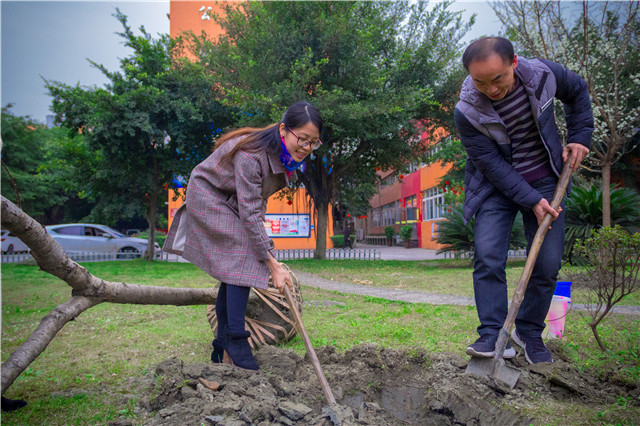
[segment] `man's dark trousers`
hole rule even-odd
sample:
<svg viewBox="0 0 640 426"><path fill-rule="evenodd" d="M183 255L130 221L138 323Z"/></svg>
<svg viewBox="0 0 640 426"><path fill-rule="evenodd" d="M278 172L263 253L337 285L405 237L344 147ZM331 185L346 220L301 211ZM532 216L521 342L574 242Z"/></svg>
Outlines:
<svg viewBox="0 0 640 426"><path fill-rule="evenodd" d="M477 330L480 335L489 333L497 335L504 323L508 309L508 302L505 267L508 256L511 229L518 210L522 212L526 238L529 250L538 227L537 219L533 211L517 204L496 190L484 201L476 214L474 234L475 243L474 286L475 299L479 317L481 323ZM529 281L523 302L520 308L515 323L520 337L540 337L545 326L544 321L552 299L562 258L564 243L564 212L561 212L546 235ZM557 183L557 177L546 177L530 184L546 199L551 202Z"/></svg>

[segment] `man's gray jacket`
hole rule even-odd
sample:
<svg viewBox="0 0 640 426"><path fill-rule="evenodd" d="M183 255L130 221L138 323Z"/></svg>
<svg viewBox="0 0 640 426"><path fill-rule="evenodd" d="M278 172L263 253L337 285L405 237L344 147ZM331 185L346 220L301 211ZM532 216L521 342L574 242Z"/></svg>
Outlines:
<svg viewBox="0 0 640 426"><path fill-rule="evenodd" d="M505 124L494 109L489 98L476 89L469 75L463 83L459 101L455 107L454 116L458 133L468 155L465 172L465 199L463 213L465 223L474 215L483 201L496 189L520 205L531 208L542 199L541 194L525 181L512 165L511 145ZM553 99L557 98L563 102L568 133L566 143L578 143L590 148L594 124L587 84L580 76L556 63L541 59L529 60L519 57L515 73L523 85L531 104L533 116L543 143L549 155L551 167L558 178L563 167L562 153L563 146L555 120Z"/></svg>

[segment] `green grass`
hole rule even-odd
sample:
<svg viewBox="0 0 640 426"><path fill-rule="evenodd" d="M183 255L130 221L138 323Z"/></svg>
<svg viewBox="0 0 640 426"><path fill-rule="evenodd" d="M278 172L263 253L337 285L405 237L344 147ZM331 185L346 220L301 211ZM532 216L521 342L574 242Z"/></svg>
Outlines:
<svg viewBox="0 0 640 426"><path fill-rule="evenodd" d="M207 323L204 306L173 307L169 306L101 304L87 311L64 327L46 349L14 383L5 395L10 398L25 398L30 402L26 408L13 413L3 413L2 424L104 424L123 415L137 418L133 412L139 397L133 386L145 373L151 372L160 361L176 356L188 363L205 362L209 359L212 334ZM476 338L477 315L473 307L405 303L302 287L304 301L329 300L341 303L327 307L305 305L303 312L304 321L314 346L335 345L342 352L359 343L373 342L389 348L420 346L432 351L462 353L465 346ZM640 385L640 318L632 316L612 316L598 329L611 351L605 354L599 350L586 323L586 313L569 312L563 342L557 342L564 355L580 368L604 376L617 375L619 380ZM2 265L2 362L34 331L44 315L70 297L70 287L56 278L39 270L36 266ZM458 261L415 262L309 261L288 262L292 267L351 283L355 279L371 279L377 287L401 282L417 286L427 286L420 282L431 280L438 289L419 287L425 291L453 294L465 285L470 286L471 269ZM84 264L90 272L101 278L135 284L190 287L211 287L215 281L192 264L132 261L91 263ZM302 354L305 350L301 339L297 337L285 345ZM617 406L602 414L605 422L621 407Z"/></svg>
<svg viewBox="0 0 640 426"><path fill-rule="evenodd" d="M443 294L473 297L473 291L472 264L470 260L455 260L403 261L381 260L374 261L360 260L330 260L320 261L312 259L304 259L285 262L291 267L298 270L316 274L325 278L347 283L354 284L356 279L360 281L372 281L371 287L396 288L405 290L429 292ZM525 261L521 260L508 261L506 272L510 298L513 293L522 273ZM587 298L583 289L572 288L572 303L587 303ZM620 305L640 305L640 292L636 292L623 299ZM561 270L559 280L564 280Z"/></svg>

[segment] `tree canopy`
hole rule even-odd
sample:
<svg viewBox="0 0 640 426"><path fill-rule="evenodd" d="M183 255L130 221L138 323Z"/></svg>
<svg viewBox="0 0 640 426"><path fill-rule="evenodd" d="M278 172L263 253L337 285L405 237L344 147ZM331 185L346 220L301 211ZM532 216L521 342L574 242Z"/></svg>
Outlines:
<svg viewBox="0 0 640 426"><path fill-rule="evenodd" d="M109 81L103 88L72 86L53 81L46 81L58 121L75 132L86 134L91 151L96 152L96 161L90 174L84 169L77 172L85 174L85 193L97 200L93 217L128 218L143 214L149 223L149 251L144 257L152 259L153 243L157 209L166 199L165 191L176 176L187 175L195 165L209 154L212 148L212 136L230 125L230 115L227 109L217 102L216 83L211 76L203 72L201 65L186 58L179 38L172 39L166 33L155 39L142 28L137 36L128 25L126 17L118 9L114 16L122 24L123 32L118 34L124 39L125 45L134 51L131 55L120 60L120 71L111 71L90 60L92 65L102 71Z"/></svg>
<svg viewBox="0 0 640 426"><path fill-rule="evenodd" d="M320 110L325 121L321 149L305 160L306 168L300 180L313 200L318 214L316 254L323 258L326 245L326 214L330 202L341 194L340 187L347 176L374 176L376 167L399 168L424 152L427 146L419 137L421 123L439 108L433 94L436 88L455 73L461 38L469 27L460 14L448 10L449 2L438 3L430 10L426 2L244 2L238 5L226 5L223 15L213 16L225 32L215 40L206 40L201 36L192 37L193 51L220 85L225 105L236 107L245 114L240 116L239 125L265 125L279 121L285 109L297 100L308 100Z"/></svg>

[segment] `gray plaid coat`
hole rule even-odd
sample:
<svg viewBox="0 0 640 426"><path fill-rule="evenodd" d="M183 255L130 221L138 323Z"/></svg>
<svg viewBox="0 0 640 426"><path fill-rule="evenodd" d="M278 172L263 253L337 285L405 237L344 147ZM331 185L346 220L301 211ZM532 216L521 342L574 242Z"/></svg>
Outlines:
<svg viewBox="0 0 640 426"><path fill-rule="evenodd" d="M239 150L227 164L220 164L220 158L238 143L241 139L228 141L218 148L192 171L188 184L185 202L176 213L163 248L167 252L180 255L217 279L228 284L266 289L271 272L265 262L269 257L269 253L274 247L274 242L265 234L264 221L268 198L297 178L295 171L288 179L278 155L265 152L253 153Z"/></svg>

